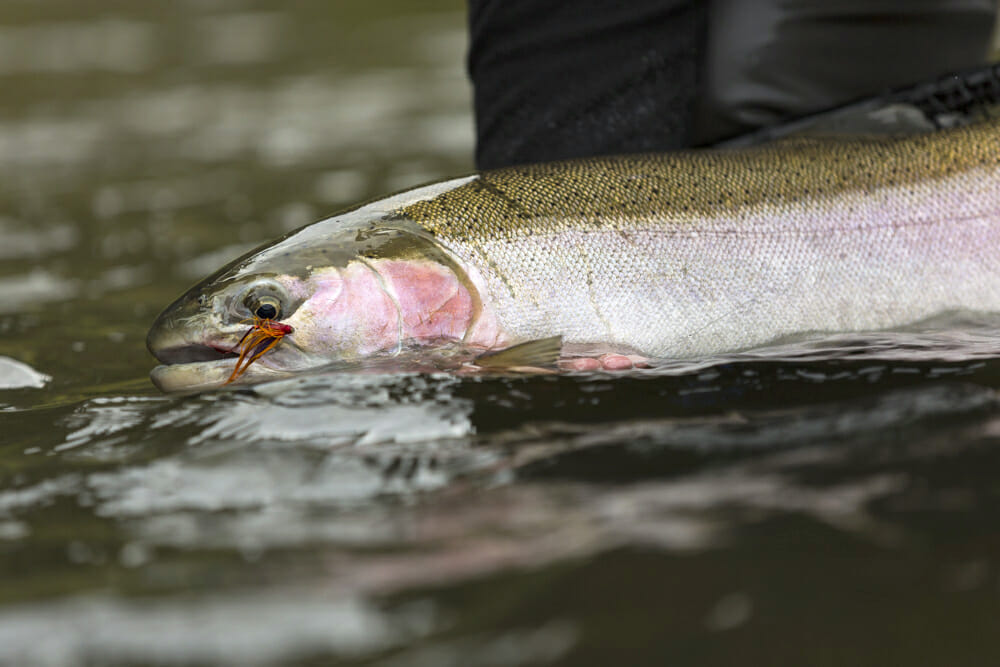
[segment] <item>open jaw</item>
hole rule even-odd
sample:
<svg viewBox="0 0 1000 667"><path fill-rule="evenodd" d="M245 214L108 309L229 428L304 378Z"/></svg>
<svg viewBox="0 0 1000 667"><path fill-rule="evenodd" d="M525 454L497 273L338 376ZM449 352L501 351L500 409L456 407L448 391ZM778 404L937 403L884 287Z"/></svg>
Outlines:
<svg viewBox="0 0 1000 667"><path fill-rule="evenodd" d="M238 352L218 345L206 344L187 344L155 350L154 355L163 363L151 370L150 377L152 381L161 391L169 393L184 391L196 391L224 386L232 374L239 356ZM231 384L255 383L286 376L287 372L268 362L267 355L258 360L236 379Z"/></svg>
<svg viewBox="0 0 1000 667"><path fill-rule="evenodd" d="M225 346L217 344L203 344L192 343L188 344L178 345L154 350L154 355L160 361L167 365L217 361L238 357L238 351L234 351L232 346Z"/></svg>

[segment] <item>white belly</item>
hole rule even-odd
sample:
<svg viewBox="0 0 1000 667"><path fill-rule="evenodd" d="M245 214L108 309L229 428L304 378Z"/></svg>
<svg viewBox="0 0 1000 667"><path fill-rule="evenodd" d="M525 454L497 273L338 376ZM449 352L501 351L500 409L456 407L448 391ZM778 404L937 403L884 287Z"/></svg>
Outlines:
<svg viewBox="0 0 1000 667"><path fill-rule="evenodd" d="M860 331L900 327L952 309L1000 311L1000 175L986 171L965 173L948 180L810 200L782 206L761 206L713 219L648 220L635 231L535 233L512 240L484 240L475 245L452 245L463 262L476 267L484 286L484 303L513 338L532 339L561 334L569 343L598 343L628 347L653 356L691 356L753 347L795 333Z"/></svg>

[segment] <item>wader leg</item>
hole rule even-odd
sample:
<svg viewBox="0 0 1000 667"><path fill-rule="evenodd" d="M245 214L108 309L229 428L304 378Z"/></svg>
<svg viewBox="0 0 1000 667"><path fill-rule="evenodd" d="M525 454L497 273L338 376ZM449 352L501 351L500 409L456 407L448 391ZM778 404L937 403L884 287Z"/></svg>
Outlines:
<svg viewBox="0 0 1000 667"><path fill-rule="evenodd" d="M880 92L985 62L996 15L995 0L633 0L624 3L590 0L469 0L470 36L468 67L474 84L478 167L483 168L604 154L669 150L713 141Z"/></svg>

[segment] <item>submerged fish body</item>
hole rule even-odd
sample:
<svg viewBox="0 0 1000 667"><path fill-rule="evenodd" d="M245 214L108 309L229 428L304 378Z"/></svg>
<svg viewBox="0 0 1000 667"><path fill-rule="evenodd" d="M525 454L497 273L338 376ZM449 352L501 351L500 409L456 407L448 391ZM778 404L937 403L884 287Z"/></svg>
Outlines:
<svg viewBox="0 0 1000 667"><path fill-rule="evenodd" d="M693 356L754 347L801 332L865 331L901 327L950 310L998 311L1000 303L1000 122L987 120L958 128L902 137L794 138L759 147L589 159L498 170L423 187L360 207L306 227L231 264L187 293L161 314L149 335L149 348L166 366L153 371L154 382L167 390L221 384L234 364L231 351L263 299L280 304L277 318L295 331L251 367L243 380L254 381L327 363L452 344L486 350L558 335L571 347L633 352L653 357Z"/></svg>

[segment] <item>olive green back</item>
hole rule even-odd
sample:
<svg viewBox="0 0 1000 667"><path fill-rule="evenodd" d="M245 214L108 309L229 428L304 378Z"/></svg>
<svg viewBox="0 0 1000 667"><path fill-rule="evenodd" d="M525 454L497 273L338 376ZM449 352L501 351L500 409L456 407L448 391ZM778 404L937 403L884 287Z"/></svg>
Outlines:
<svg viewBox="0 0 1000 667"><path fill-rule="evenodd" d="M964 127L902 137L792 138L764 146L742 149L693 151L587 159L510 168L481 173L480 178L434 198L411 205L399 212L442 238L472 241L483 238L502 238L564 230L649 228L650 219L673 222L733 213L734 209L764 205L778 206L802 200L835 197L850 192L864 192L888 186L926 183L972 169L1000 162L1000 121L986 120Z"/></svg>

